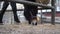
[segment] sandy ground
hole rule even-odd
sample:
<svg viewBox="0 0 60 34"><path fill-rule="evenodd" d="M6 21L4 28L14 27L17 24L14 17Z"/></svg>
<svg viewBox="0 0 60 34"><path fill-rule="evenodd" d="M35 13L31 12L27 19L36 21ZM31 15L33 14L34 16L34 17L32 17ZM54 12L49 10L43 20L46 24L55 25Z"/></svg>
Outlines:
<svg viewBox="0 0 60 34"><path fill-rule="evenodd" d="M18 25L14 24L6 25L0 25L0 34L60 34L60 24L50 25L52 24L39 24L36 26L26 24L22 24L22 23Z"/></svg>

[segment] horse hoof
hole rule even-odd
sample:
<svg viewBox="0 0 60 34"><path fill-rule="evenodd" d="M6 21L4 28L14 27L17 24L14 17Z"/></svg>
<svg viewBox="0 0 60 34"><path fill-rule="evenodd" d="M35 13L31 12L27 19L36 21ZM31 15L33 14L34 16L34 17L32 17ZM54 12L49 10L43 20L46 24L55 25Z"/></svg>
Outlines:
<svg viewBox="0 0 60 34"><path fill-rule="evenodd" d="M37 25L37 21L36 23L32 23L32 25Z"/></svg>

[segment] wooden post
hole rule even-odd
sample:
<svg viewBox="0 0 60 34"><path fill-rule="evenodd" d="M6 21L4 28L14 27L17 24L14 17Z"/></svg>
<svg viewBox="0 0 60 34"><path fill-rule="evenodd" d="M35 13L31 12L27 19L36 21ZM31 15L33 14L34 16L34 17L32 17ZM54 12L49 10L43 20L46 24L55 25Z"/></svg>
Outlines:
<svg viewBox="0 0 60 34"><path fill-rule="evenodd" d="M51 19L51 24L53 24L54 26L55 22L55 18L56 10L55 12L56 6L55 7L56 0L51 0L51 3L54 8L53 10L52 8L51 16L52 14Z"/></svg>
<svg viewBox="0 0 60 34"><path fill-rule="evenodd" d="M42 23L42 9L41 11L41 25Z"/></svg>

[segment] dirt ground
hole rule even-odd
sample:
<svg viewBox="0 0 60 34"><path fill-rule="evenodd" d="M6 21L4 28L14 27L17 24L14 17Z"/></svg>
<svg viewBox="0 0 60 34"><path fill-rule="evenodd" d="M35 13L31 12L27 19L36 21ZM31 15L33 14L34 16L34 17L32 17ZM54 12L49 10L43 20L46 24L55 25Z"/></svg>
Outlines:
<svg viewBox="0 0 60 34"><path fill-rule="evenodd" d="M25 24L21 24L17 25L15 24L11 24L9 25L0 25L0 34L60 34L60 24L50 25L52 24L39 24L36 26Z"/></svg>

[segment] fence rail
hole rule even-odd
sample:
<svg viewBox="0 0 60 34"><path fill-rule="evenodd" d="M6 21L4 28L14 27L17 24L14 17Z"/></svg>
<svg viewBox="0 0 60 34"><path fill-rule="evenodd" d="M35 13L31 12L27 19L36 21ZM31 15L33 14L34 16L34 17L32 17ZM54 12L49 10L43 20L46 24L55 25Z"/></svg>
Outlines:
<svg viewBox="0 0 60 34"><path fill-rule="evenodd" d="M4 1L13 2L24 4L31 5L39 6L45 8L49 8L53 9L55 7L51 6L50 6L38 3L34 2L27 1L21 0L0 0L0 1Z"/></svg>

